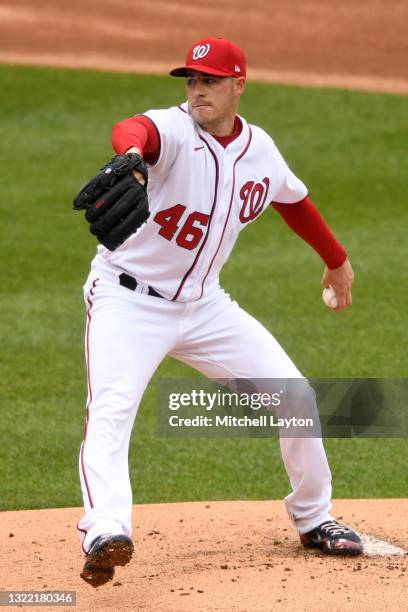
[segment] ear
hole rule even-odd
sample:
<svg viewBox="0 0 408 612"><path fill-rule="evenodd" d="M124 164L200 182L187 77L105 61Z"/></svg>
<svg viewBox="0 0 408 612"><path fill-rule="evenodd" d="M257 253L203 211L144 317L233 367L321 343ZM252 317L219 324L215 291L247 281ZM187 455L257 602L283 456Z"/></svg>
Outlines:
<svg viewBox="0 0 408 612"><path fill-rule="evenodd" d="M234 87L236 95L240 96L244 92L246 83L246 81L244 77L239 77L234 79L234 83L235 87Z"/></svg>

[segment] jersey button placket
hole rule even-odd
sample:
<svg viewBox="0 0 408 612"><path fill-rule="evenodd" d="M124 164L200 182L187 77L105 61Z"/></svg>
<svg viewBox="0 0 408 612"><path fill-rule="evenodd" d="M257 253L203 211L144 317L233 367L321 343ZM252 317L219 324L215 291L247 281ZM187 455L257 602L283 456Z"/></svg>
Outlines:
<svg viewBox="0 0 408 612"><path fill-rule="evenodd" d="M209 278L213 277L217 269L216 262L222 248L222 243L225 239L226 225L233 181L232 172L226 151L222 148L220 163L220 178L219 185L218 202L213 221L211 240L207 250L205 265L203 264L199 281L200 295L205 285L209 284Z"/></svg>
<svg viewBox="0 0 408 612"><path fill-rule="evenodd" d="M200 263L197 268L194 281L193 292L194 297L197 298L201 296L203 282L208 270L208 262L212 260L217 249L222 230L225 220L225 152L224 148L215 141L216 145L211 144L217 157L219 175L216 198L216 202L210 227L207 241L204 247Z"/></svg>

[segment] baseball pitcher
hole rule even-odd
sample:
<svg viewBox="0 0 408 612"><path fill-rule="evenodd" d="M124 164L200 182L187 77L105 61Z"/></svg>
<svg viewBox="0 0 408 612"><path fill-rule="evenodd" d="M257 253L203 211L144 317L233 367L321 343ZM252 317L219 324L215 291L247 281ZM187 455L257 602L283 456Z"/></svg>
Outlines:
<svg viewBox="0 0 408 612"><path fill-rule="evenodd" d="M86 561L80 577L97 588L113 578L115 566L127 565L134 551L131 536L132 495L128 470L128 449L132 428L143 393L160 363L168 354L213 379L302 379L302 374L272 334L225 293L219 282L220 270L229 257L240 232L273 207L287 224L316 250L325 264L322 285L335 291L337 312L350 307L353 273L346 251L338 242L308 196L308 189L292 172L269 135L237 114L246 81L246 61L243 51L229 40L209 37L194 43L188 52L185 65L171 70L171 76L185 78L187 102L172 108L148 111L115 124L112 143L117 155L81 189L74 201L74 208L83 209L91 231L100 242L84 290L87 311L86 346L88 389L85 435L80 449L79 466L85 511L78 525ZM279 444L292 489L284 504L304 546L312 546L332 554L357 554L363 552L359 536L351 529L339 524L331 515L331 476L321 437L282 437Z"/></svg>

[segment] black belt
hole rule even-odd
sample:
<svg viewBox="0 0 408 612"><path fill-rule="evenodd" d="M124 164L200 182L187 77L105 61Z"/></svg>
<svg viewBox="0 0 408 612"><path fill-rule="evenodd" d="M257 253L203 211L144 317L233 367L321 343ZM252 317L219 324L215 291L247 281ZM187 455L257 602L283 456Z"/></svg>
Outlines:
<svg viewBox="0 0 408 612"><path fill-rule="evenodd" d="M138 283L136 279L125 273L119 274L119 279L120 285L125 287L133 291L135 291L138 285ZM153 288L148 285L148 295L149 295L165 299Z"/></svg>

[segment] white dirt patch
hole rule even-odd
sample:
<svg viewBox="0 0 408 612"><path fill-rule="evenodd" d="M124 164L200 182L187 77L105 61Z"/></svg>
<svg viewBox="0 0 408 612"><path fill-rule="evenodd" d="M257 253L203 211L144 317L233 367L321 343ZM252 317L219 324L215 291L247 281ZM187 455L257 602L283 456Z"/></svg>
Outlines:
<svg viewBox="0 0 408 612"><path fill-rule="evenodd" d="M372 536L366 535L360 535L364 547L363 554L367 556L405 556L407 553L403 549L392 544L388 542L378 539Z"/></svg>

